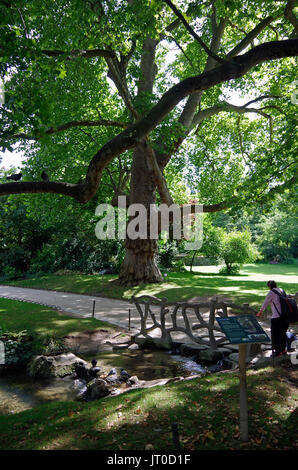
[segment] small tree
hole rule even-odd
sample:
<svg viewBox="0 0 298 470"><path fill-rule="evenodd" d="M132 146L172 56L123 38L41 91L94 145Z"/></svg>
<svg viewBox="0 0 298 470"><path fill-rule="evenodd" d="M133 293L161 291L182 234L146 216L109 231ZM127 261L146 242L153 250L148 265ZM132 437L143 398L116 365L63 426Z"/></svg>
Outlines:
<svg viewBox="0 0 298 470"><path fill-rule="evenodd" d="M235 232L225 233L222 240L220 251L220 256L224 261L226 266L221 271L221 273L226 273L231 274L239 271L241 265L247 262L253 262L257 259L258 255L257 249L255 247L251 242L251 235L249 231L241 232Z"/></svg>

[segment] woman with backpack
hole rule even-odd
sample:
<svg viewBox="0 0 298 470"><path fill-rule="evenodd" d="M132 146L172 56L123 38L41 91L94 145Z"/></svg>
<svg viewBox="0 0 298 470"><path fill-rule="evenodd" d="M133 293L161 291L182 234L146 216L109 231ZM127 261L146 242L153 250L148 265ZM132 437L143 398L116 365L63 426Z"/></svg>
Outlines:
<svg viewBox="0 0 298 470"><path fill-rule="evenodd" d="M270 290L267 295L263 304L260 310L257 314L258 317L261 317L266 307L270 304L272 313L271 322L271 331L272 353L273 356L279 356L287 354L286 349L286 333L289 326L289 322L281 315L281 311L282 313L280 298L279 294L286 295L282 288L278 288L275 280L269 280L267 284Z"/></svg>

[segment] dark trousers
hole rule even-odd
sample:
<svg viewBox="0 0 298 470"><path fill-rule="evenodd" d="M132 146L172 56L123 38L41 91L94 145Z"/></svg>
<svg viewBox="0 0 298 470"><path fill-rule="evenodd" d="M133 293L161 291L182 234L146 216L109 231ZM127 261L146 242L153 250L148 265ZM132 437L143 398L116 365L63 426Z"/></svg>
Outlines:
<svg viewBox="0 0 298 470"><path fill-rule="evenodd" d="M286 350L286 332L289 326L289 323L284 320L283 318L279 317L280 318L275 318L271 319L271 334L272 348L276 355Z"/></svg>

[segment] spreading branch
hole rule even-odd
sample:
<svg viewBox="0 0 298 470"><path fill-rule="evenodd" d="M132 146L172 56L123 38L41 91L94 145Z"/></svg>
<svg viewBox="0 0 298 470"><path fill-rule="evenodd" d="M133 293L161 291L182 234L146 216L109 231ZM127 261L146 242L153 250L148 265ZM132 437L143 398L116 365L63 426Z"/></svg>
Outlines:
<svg viewBox="0 0 298 470"><path fill-rule="evenodd" d="M22 139L27 140L38 140L45 135L52 135L57 133L62 132L75 127L97 127L101 126L112 127L127 128L128 124L116 121L109 120L105 120L101 119L102 120L88 121L90 120L75 121L71 121L67 123L58 126L52 127L42 133L34 135L30 135L25 133L12 134L6 133L1 135L7 139L12 140Z"/></svg>
<svg viewBox="0 0 298 470"><path fill-rule="evenodd" d="M247 48L258 36L263 30L273 22L276 18L272 16L269 16L263 20L253 29L227 54L226 57L227 60L239 54Z"/></svg>
<svg viewBox="0 0 298 470"><path fill-rule="evenodd" d="M49 57L55 57L64 56L69 60L76 57L85 58L103 57L106 58L115 58L116 56L115 52L113 51L108 50L104 49L88 49L86 50L74 50L67 52L68 51L58 50L41 50L41 53Z"/></svg>
<svg viewBox="0 0 298 470"><path fill-rule="evenodd" d="M104 145L93 157L88 168L85 180L82 184L74 185L61 182L26 182L6 183L0 185L0 195L28 193L44 193L48 192L65 195L72 197L81 203L86 203L95 195L100 182L103 170L113 158L127 150L133 148L155 128L183 99L193 93L206 90L218 84L242 77L253 67L266 61L280 59L286 57L293 57L298 55L298 39L288 39L290 40L268 42L254 48L242 55L235 57L228 62L220 65L213 69L196 76L187 78L169 89L147 115L123 131Z"/></svg>
<svg viewBox="0 0 298 470"><path fill-rule="evenodd" d="M251 104L264 99L273 98L273 95L265 95L263 96L252 100L245 104L241 106L234 105L225 101L223 101L213 106L200 111L193 119L193 126L198 126L206 119L221 112L236 112L240 114L250 113L254 113L259 114L268 119L272 117L265 112L264 111L265 107L263 108L259 108L247 107ZM273 105L269 107L273 107Z"/></svg>
<svg viewBox="0 0 298 470"><path fill-rule="evenodd" d="M175 14L181 21L187 30L191 35L200 45L208 55L208 56L212 57L215 61L219 63L223 63L224 61L225 60L221 58L212 51L204 42L200 37L192 28L186 20L184 16L171 1L172 0L164 0L165 2L171 9Z"/></svg>

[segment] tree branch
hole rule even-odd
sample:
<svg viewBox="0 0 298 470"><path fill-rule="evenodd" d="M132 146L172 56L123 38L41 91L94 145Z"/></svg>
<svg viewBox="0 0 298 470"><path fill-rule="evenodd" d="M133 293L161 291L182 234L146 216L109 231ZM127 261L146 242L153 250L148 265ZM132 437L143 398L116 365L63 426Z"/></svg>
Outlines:
<svg viewBox="0 0 298 470"><path fill-rule="evenodd" d="M269 25L276 19L272 16L269 16L263 20L251 31L240 41L240 43L227 54L226 57L227 60L241 53L245 48L249 46L254 39L256 39L259 34Z"/></svg>
<svg viewBox="0 0 298 470"><path fill-rule="evenodd" d="M227 102L223 101L213 106L200 111L193 119L193 126L197 126L201 124L201 122L208 118L221 112L236 112L241 114L248 113L256 113L262 115L268 119L271 117L262 110L265 108L248 108L249 104L262 100L275 97L276 98L280 98L275 96L269 95L265 95L250 101L242 106L237 106Z"/></svg>
<svg viewBox="0 0 298 470"><path fill-rule="evenodd" d="M213 58L216 62L220 63L224 63L226 61L225 60L221 58L212 52L212 51L204 42L200 37L191 27L186 20L183 15L171 1L172 0L164 0L164 1L172 10L175 14L181 21L184 25L187 30L191 35L201 46L208 55L209 56Z"/></svg>
<svg viewBox="0 0 298 470"><path fill-rule="evenodd" d="M297 37L298 34L298 21L295 15L294 10L296 4L295 0L288 0L284 13L284 15L294 27L295 33Z"/></svg>
<svg viewBox="0 0 298 470"><path fill-rule="evenodd" d="M108 76L112 79L117 89L125 104L130 112L132 117L138 120L138 115L133 105L129 91L126 83L125 78L121 73L121 71L117 57L112 58L106 58L106 60L109 70Z"/></svg>
<svg viewBox="0 0 298 470"><path fill-rule="evenodd" d="M45 132L38 135L31 135L24 133L15 134L11 135L7 134L2 134L2 137L10 139L15 139L36 140L40 139L44 135L50 135L67 130L71 128L78 127L97 127L101 126L114 127L127 128L128 124L115 121L107 120L101 120L91 121L85 120L87 121L71 121L67 123L58 126L52 127L45 131Z"/></svg>
<svg viewBox="0 0 298 470"><path fill-rule="evenodd" d="M286 57L294 57L298 55L298 39L268 42L254 48L242 55L234 58L228 62L200 75L188 78L170 88L146 116L123 131L104 145L93 157L88 168L85 181L80 185L71 185L67 183L43 182L21 182L0 184L0 195L19 193L42 193L49 192L66 195L74 198L81 203L86 203L95 195L100 182L103 170L113 158L127 150L133 148L157 126L175 107L181 101L190 94L206 90L218 84L242 77L252 68L266 61L280 59Z"/></svg>
<svg viewBox="0 0 298 470"><path fill-rule="evenodd" d="M63 55L65 55L68 60L79 57L84 58L104 57L105 58L115 58L116 56L115 52L109 50L103 49L92 49L88 50L74 50L67 52L68 51L56 50L41 50L40 52L45 55L49 57L57 57Z"/></svg>

